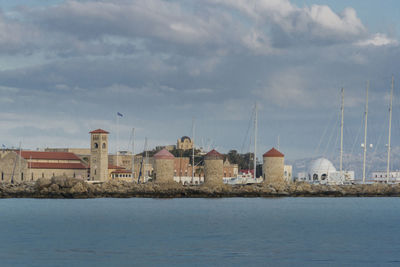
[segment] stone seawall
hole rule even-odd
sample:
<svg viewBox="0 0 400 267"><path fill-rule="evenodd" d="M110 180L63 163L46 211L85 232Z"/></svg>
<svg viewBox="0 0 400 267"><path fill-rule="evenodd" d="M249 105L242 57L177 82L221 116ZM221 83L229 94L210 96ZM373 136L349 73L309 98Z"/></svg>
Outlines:
<svg viewBox="0 0 400 267"><path fill-rule="evenodd" d="M41 179L34 183L12 184L0 183L0 198L92 198L111 197L120 198L137 197L160 198L209 198L232 197L375 197L400 196L400 185L373 184L367 185L329 186L316 185L312 185L305 183L292 183L288 185L282 184L262 184L237 186L223 185L215 187L199 186L183 186L177 183L173 184L160 185L151 183L145 184L137 184L120 181L112 181L101 184L89 184L84 181L77 179L60 177L49 180Z"/></svg>

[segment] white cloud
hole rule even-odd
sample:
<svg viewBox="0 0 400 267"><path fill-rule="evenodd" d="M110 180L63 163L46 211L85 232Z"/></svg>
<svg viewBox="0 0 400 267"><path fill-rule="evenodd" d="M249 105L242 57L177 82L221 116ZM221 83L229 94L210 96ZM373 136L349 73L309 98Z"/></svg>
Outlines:
<svg viewBox="0 0 400 267"><path fill-rule="evenodd" d="M383 46L394 45L392 46L398 45L398 41L394 39L388 37L384 34L379 33L372 35L370 38L357 42L356 45L361 46Z"/></svg>

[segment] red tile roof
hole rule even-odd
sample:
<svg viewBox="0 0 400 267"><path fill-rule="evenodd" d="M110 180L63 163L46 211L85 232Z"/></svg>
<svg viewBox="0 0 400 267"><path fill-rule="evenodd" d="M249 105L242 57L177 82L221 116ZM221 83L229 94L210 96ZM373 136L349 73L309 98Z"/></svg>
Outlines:
<svg viewBox="0 0 400 267"><path fill-rule="evenodd" d="M102 129L99 129L89 132L91 134L97 133L102 134L108 134L110 133Z"/></svg>
<svg viewBox="0 0 400 267"><path fill-rule="evenodd" d="M214 149L212 150L205 155L206 159L208 158L208 159L212 158L217 159L223 159L223 155L219 153L219 152Z"/></svg>
<svg viewBox="0 0 400 267"><path fill-rule="evenodd" d="M279 151L274 148L273 148L267 152L262 156L265 157L284 157L284 154L283 154Z"/></svg>
<svg viewBox="0 0 400 267"><path fill-rule="evenodd" d="M169 151L164 148L165 149L163 149L155 154L153 157L155 158L153 159L173 159L175 158Z"/></svg>
<svg viewBox="0 0 400 267"><path fill-rule="evenodd" d="M34 169L87 169L87 167L81 163L56 163L36 162L30 162L29 164L28 162L28 167Z"/></svg>
<svg viewBox="0 0 400 267"><path fill-rule="evenodd" d="M32 151L21 151L21 154L19 150L15 152L25 159L37 159L58 160L79 160L80 162L80 158L73 153L67 152L52 152Z"/></svg>

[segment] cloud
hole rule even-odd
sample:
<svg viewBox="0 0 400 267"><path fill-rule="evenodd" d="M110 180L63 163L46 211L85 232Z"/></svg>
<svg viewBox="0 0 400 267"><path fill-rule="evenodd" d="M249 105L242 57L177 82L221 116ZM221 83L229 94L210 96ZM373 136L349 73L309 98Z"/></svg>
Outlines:
<svg viewBox="0 0 400 267"><path fill-rule="evenodd" d="M18 116L10 120L5 116L0 116L1 138L17 143L20 135L32 132L31 147L48 140L52 144L87 145L87 131L92 128L115 129L115 115L117 111L125 114L121 124L121 141L133 126L138 129L138 139L143 140L146 135L152 144L174 143L177 137L190 134L192 117L196 117L199 140L203 137L210 137L217 145L227 149L237 145L237 140L241 140L255 101L260 105L260 132L264 129L261 139L267 147L280 131L281 141L291 139L291 147L283 147L287 155L301 147L307 150L319 136L315 125L323 125L330 113L337 112L340 87L346 87L346 113L354 114L358 121L352 124L350 115L347 128L361 121L357 117L363 107L365 80L371 79L371 97L375 96L377 104L382 98L382 88L387 88L387 74L399 68L400 50L396 40L385 33L369 33L368 21L361 21L353 8L349 7L338 13L327 5L309 5L300 7L287 0L206 0L201 2L176 0L95 0L68 0L53 5L22 7L13 10L13 16L0 12L0 58L3 63L0 73L0 95L2 110ZM295 128L299 135L294 137L289 134ZM380 113L382 109L376 109L371 115ZM41 134L46 140L40 140Z"/></svg>
<svg viewBox="0 0 400 267"><path fill-rule="evenodd" d="M387 46L391 45L392 46L396 46L398 45L398 41L394 39L388 37L384 34L378 33L371 36L367 39L363 40L357 42L356 45L361 46Z"/></svg>
<svg viewBox="0 0 400 267"><path fill-rule="evenodd" d="M313 5L309 7L300 8L294 5L287 0L254 0L250 1L238 0L233 1L229 0L209 0L209 1L239 10L243 14L247 15L254 23L255 26L251 29L252 32L250 36L256 36L250 39L259 39L263 40L272 39L273 46L280 47L302 43L311 44L329 44L341 42L348 42L352 40L356 40L366 35L366 29L353 8L345 8L341 14L335 13L330 7L323 5ZM266 33L270 38L260 37L258 36L264 36ZM256 45L252 47L258 48Z"/></svg>

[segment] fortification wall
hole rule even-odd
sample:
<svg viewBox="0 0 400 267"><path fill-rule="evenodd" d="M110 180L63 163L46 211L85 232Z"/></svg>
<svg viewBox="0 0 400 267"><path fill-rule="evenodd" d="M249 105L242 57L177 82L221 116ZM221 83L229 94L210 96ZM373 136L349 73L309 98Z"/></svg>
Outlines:
<svg viewBox="0 0 400 267"><path fill-rule="evenodd" d="M285 182L284 175L284 158L282 157L264 157L263 160L264 160L263 165L263 171L264 183L280 183Z"/></svg>
<svg viewBox="0 0 400 267"><path fill-rule="evenodd" d="M223 160L221 159L205 159L205 163L204 172L205 176L204 179L204 185L222 185L223 183Z"/></svg>
<svg viewBox="0 0 400 267"><path fill-rule="evenodd" d="M156 159L155 162L154 170L155 174L155 182L158 183L169 183L174 182L174 159Z"/></svg>

